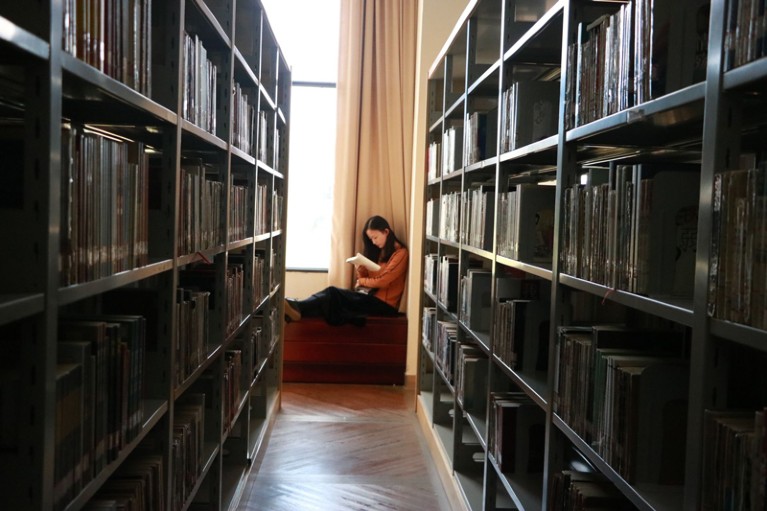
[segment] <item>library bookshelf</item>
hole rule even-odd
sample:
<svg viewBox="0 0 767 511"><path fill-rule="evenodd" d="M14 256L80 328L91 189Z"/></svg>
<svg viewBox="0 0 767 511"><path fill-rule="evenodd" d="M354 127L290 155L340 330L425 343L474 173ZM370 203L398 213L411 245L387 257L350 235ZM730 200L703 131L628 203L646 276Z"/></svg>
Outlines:
<svg viewBox="0 0 767 511"><path fill-rule="evenodd" d="M764 147L767 70L763 2L723 0L677 2L549 0L470 0L429 72L425 201L422 341L419 350L417 401L421 422L469 509L577 509L599 501L606 508L649 510L763 508L765 496L765 427L767 346L764 261L767 221Z"/></svg>
<svg viewBox="0 0 767 511"><path fill-rule="evenodd" d="M4 162L0 176L0 267L0 366L2 509L61 510L134 508L164 510L236 509L253 462L264 447L280 401L282 355L285 236L291 72L259 0L112 0L85 2L51 0L26 4L5 1L0 8L0 138Z"/></svg>

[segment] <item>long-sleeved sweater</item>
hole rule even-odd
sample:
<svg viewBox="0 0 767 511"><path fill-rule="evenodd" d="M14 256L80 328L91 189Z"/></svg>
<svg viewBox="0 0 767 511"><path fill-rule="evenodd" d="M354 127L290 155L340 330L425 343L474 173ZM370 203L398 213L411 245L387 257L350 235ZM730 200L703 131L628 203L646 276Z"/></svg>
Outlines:
<svg viewBox="0 0 767 511"><path fill-rule="evenodd" d="M393 253L387 262L377 262L382 267L377 271L370 271L362 266L358 267L358 281L361 286L378 289L374 296L395 308L399 308L399 302L404 291L407 270L408 268L408 252L406 248L398 247Z"/></svg>

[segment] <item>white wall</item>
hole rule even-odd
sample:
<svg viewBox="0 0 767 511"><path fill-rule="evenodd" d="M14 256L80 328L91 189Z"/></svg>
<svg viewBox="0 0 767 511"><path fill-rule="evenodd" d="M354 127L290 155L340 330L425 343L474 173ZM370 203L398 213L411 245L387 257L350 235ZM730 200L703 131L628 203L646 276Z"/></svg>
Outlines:
<svg viewBox="0 0 767 511"><path fill-rule="evenodd" d="M303 299L320 290L324 289L328 284L328 276L327 272L314 272L292 271L286 271L285 296L291 298Z"/></svg>
<svg viewBox="0 0 767 511"><path fill-rule="evenodd" d="M415 375L417 371L417 352L420 341L419 335L421 318L421 274L423 263L423 229L425 166L427 115L427 86L428 72L464 10L468 4L468 0L419 0L419 24L415 108L417 114L414 120L414 139L412 185L410 238L408 242L411 255L411 265L409 269L408 300L408 351L406 375Z"/></svg>

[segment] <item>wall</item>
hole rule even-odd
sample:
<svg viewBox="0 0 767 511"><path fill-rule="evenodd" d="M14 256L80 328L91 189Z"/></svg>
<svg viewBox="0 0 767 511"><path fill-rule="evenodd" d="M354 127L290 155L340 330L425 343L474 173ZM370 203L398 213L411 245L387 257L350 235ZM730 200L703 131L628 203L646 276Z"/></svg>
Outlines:
<svg viewBox="0 0 767 511"><path fill-rule="evenodd" d="M421 300L421 274L423 263L423 221L424 208L423 185L425 178L427 103L427 80L429 70L464 10L468 4L468 0L419 0L419 23L416 89L415 102L414 137L411 208L412 223L408 242L411 255L408 290L408 353L406 375L416 375L417 351L420 342Z"/></svg>
<svg viewBox="0 0 767 511"><path fill-rule="evenodd" d="M318 291L328 286L328 272L286 271L285 296L291 298L303 299Z"/></svg>

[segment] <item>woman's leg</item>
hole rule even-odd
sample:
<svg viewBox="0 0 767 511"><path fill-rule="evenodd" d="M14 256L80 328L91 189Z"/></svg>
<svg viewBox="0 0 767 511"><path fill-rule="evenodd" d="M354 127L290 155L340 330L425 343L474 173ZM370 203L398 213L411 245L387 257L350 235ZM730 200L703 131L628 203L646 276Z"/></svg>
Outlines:
<svg viewBox="0 0 767 511"><path fill-rule="evenodd" d="M300 312L302 317L323 317L329 325L339 325L347 323L364 324L364 320L359 319L367 315L384 315L389 316L398 314L396 310L384 302L374 297L350 290L331 286L303 300L295 301L291 300L290 304Z"/></svg>

